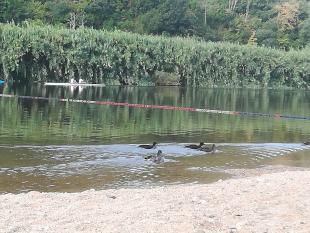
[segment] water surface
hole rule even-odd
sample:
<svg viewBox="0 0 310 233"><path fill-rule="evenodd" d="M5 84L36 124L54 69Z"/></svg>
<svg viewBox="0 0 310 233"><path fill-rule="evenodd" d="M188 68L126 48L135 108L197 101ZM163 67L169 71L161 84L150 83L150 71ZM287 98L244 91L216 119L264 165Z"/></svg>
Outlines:
<svg viewBox="0 0 310 233"><path fill-rule="evenodd" d="M50 101L40 100L26 100L11 98L0 98L0 192L21 192L33 190L46 191L79 191L91 188L99 189L129 187L141 187L168 184L211 182L229 176L223 172L228 168L253 168L269 164L280 164L310 167L310 148L300 142L310 139L310 122L305 120L290 120L269 118L232 116L192 112L132 108L74 103L60 103L53 98L64 98L88 100L107 101L215 109L223 110L274 113L289 115L310 116L310 91L272 90L222 89L163 87L116 87L93 88L46 87L38 85L13 87L5 86L0 89L0 93L20 95L50 97ZM214 155L184 148L185 143L200 142L216 143L217 149ZM145 154L156 154L158 148L165 153L165 162L158 165L143 159ZM151 143L155 141L161 143L156 150L143 150L136 146L141 143Z"/></svg>

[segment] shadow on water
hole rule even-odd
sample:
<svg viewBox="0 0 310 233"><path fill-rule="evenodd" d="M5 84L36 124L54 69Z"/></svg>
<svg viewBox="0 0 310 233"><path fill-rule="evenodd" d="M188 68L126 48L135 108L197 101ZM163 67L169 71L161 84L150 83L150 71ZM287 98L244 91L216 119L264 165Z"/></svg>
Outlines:
<svg viewBox="0 0 310 233"><path fill-rule="evenodd" d="M194 183L207 183L228 177L224 169L237 168L253 168L271 164L279 164L310 167L310 147L302 146L301 141L310 139L310 122L299 120L280 120L269 118L230 116L178 111L165 111L157 109L145 109L72 103L61 103L54 100L40 101L0 98L0 192L23 192L32 190L47 191L79 191L91 188L99 189L129 187L142 187L167 184ZM5 86L0 89L1 93L9 94L47 97L120 102L227 110L272 113L306 116L310 116L310 93L306 91L229 89L194 89L158 87L147 87L63 88L34 85L13 87ZM210 154L185 148L183 143L200 142L217 143L216 153ZM147 154L155 155L159 148L165 155L165 163L155 164L143 158ZM150 143L154 141L161 143L156 150L144 150L137 147L138 143Z"/></svg>

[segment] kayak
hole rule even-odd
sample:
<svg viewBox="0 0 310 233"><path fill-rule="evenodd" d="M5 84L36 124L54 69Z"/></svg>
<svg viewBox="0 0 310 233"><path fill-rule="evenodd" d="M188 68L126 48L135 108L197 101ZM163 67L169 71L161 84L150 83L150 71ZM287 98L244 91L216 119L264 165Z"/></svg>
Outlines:
<svg viewBox="0 0 310 233"><path fill-rule="evenodd" d="M72 87L85 86L83 87L87 86L100 87L105 87L105 84L95 84L79 83L51 83L47 82L43 85L48 86L74 86Z"/></svg>

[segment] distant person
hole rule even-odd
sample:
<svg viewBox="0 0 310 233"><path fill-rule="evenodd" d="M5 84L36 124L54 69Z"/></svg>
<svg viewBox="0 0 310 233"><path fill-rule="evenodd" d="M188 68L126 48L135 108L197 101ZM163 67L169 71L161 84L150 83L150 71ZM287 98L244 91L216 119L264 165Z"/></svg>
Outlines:
<svg viewBox="0 0 310 233"><path fill-rule="evenodd" d="M70 81L71 84L76 84L77 83L75 79L73 77Z"/></svg>
<svg viewBox="0 0 310 233"><path fill-rule="evenodd" d="M80 77L79 82L79 84L86 84L86 82L82 79Z"/></svg>

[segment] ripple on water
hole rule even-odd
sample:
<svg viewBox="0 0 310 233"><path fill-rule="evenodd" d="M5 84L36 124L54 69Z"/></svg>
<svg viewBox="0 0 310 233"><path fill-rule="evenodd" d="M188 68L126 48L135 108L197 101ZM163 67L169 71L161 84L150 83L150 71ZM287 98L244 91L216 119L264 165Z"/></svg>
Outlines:
<svg viewBox="0 0 310 233"><path fill-rule="evenodd" d="M283 156L289 156L300 151L310 150L310 147L305 146L298 144L283 144L279 143L257 144L218 144L217 149L215 153L207 153L197 150L192 150L184 147L184 144L160 144L157 149L147 150L139 148L136 144L124 145L74 146L20 146L6 147L13 151L18 151L17 155L0 169L0 177L6 177L7 182L14 182L15 177L21 177L21 186L20 190L24 190L38 186L47 187L46 179L38 180L34 177L46 177L49 181L53 181L49 187L53 187L57 188L57 182L62 182L63 187L72 186L85 180L87 180L84 185L88 187L98 186L111 187L140 186L155 184L168 184L195 182L204 182L210 178L214 174L219 173L228 168L237 168L251 166L259 166L272 159ZM159 149L163 151L165 155L165 162L159 165L144 159L144 156L151 154L155 155ZM17 156L22 164L13 164Z"/></svg>

